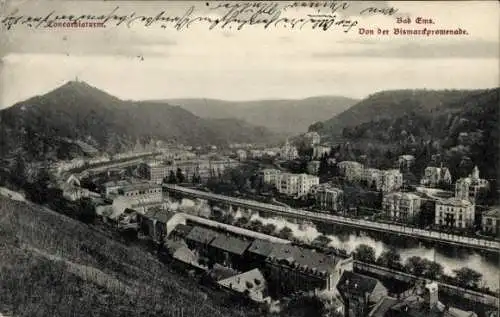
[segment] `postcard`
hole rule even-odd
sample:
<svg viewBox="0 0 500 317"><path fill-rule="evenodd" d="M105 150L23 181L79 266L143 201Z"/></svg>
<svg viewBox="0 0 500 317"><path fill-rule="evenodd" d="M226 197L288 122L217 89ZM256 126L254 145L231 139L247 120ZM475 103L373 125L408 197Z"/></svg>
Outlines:
<svg viewBox="0 0 500 317"><path fill-rule="evenodd" d="M382 316L499 316L500 208L498 184L500 5L495 1L195 1L2 0L0 10L0 317L29 316L226 316L355 317Z"/></svg>

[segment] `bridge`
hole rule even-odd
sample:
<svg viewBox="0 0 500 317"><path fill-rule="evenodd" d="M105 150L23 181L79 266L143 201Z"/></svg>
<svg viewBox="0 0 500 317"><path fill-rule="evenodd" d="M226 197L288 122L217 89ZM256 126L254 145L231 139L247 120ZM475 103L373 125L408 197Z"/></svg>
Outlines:
<svg viewBox="0 0 500 317"><path fill-rule="evenodd" d="M299 219L304 219L337 224L360 229L411 237L424 240L493 252L500 253L500 242L496 241L464 236L431 230L408 227L398 224L391 224L339 216L325 213L315 212L285 207L222 195L202 191L188 188L172 184L164 184L163 187L167 192L180 194L186 197L203 199L214 202L218 202L232 206L240 207L258 211L262 211L278 215Z"/></svg>

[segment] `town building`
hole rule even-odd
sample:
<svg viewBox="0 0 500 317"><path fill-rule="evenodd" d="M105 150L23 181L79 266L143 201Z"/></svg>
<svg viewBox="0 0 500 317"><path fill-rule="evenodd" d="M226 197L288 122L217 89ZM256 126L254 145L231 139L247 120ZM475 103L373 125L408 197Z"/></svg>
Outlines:
<svg viewBox="0 0 500 317"><path fill-rule="evenodd" d="M482 217L482 228L483 232L490 234L497 235L500 233L500 206L499 208L498 206L494 208L483 212Z"/></svg>
<svg viewBox="0 0 500 317"><path fill-rule="evenodd" d="M146 236L152 239L154 242L162 244L166 235L166 225L171 216L167 211L160 208L153 208L148 210L143 214L137 212L137 220L139 231Z"/></svg>
<svg viewBox="0 0 500 317"><path fill-rule="evenodd" d="M252 241L247 240L229 235L218 235L214 240L209 243L208 247L208 251L213 262L223 265L223 266L238 269L244 268L244 262L243 255L250 245Z"/></svg>
<svg viewBox="0 0 500 317"><path fill-rule="evenodd" d="M460 199L455 197L451 198L437 201L435 208L435 224L442 226L458 228L469 228L474 225L475 213L475 208L474 204L467 200Z"/></svg>
<svg viewBox="0 0 500 317"><path fill-rule="evenodd" d="M401 170L407 169L414 165L415 161L415 157L412 155L400 155L398 159L398 165Z"/></svg>
<svg viewBox="0 0 500 317"><path fill-rule="evenodd" d="M312 148L316 145L319 145L321 141L321 139L320 135L316 132L306 132L303 137L305 145L308 147Z"/></svg>
<svg viewBox="0 0 500 317"><path fill-rule="evenodd" d="M119 195L119 190L126 186L130 185L133 181L134 180L113 180L115 181L110 181L106 182L101 185L101 191L104 196L104 197L109 198Z"/></svg>
<svg viewBox="0 0 500 317"><path fill-rule="evenodd" d="M344 210L344 193L342 189L333 186L329 184L319 184L321 185L314 186L311 190L314 196L315 202L315 206L321 210L338 212Z"/></svg>
<svg viewBox="0 0 500 317"><path fill-rule="evenodd" d="M296 147L291 145L287 139L286 142L284 146L280 149L280 158L283 160L288 160L286 161L295 160L297 157L298 159L298 151Z"/></svg>
<svg viewBox="0 0 500 317"><path fill-rule="evenodd" d="M368 315L378 302L388 294L386 287L379 281L377 279L349 271L344 271L340 278L336 287L341 297L344 307L344 316L349 317L363 317Z"/></svg>
<svg viewBox="0 0 500 317"><path fill-rule="evenodd" d="M422 186L423 185L429 187L436 187L440 185L450 185L452 181L452 178L448 168L444 167L426 167L424 174L420 182Z"/></svg>
<svg viewBox="0 0 500 317"><path fill-rule="evenodd" d="M264 152L262 150L258 150L256 149L254 150L250 150L249 153L251 158L254 159L260 159L264 156Z"/></svg>
<svg viewBox="0 0 500 317"><path fill-rule="evenodd" d="M343 258L331 255L328 255L298 246L279 244L275 244L268 256L265 263L264 272L269 282L277 286L279 293L285 294L296 291L324 291L335 292L337 284L344 271L353 271L353 258Z"/></svg>
<svg viewBox="0 0 500 317"><path fill-rule="evenodd" d="M307 170L308 174L317 175L318 175L320 165L320 161L309 161L307 165Z"/></svg>
<svg viewBox="0 0 500 317"><path fill-rule="evenodd" d="M337 166L338 166L339 174L344 177L347 181L354 182L359 181L363 178L362 177L364 167L361 163L353 161L341 161L343 162L339 162Z"/></svg>
<svg viewBox="0 0 500 317"><path fill-rule="evenodd" d="M166 200L159 200L155 197L145 198L137 198L131 197L119 196L114 199L111 208L113 213L108 217L111 219L116 219L127 209L134 209L137 213L144 214L150 210L158 208L162 210L167 210L168 205Z"/></svg>
<svg viewBox="0 0 500 317"><path fill-rule="evenodd" d="M300 174L284 173L280 173L276 185L278 192L286 195L298 197L302 197L308 194L312 186L319 184L319 177L307 174Z"/></svg>
<svg viewBox="0 0 500 317"><path fill-rule="evenodd" d="M247 151L243 150L244 149L240 149L236 151L236 155L239 161L245 161L247 158Z"/></svg>
<svg viewBox="0 0 500 317"><path fill-rule="evenodd" d="M276 185L279 179L280 174L281 176L281 171L277 169L263 169L260 173L263 183L268 184Z"/></svg>
<svg viewBox="0 0 500 317"><path fill-rule="evenodd" d="M212 157L212 158L177 161L169 161L164 163L152 162L143 165L143 174L145 178L155 183L160 184L173 173L176 177L179 172L183 175L183 181L188 182L192 182L197 179L201 181L206 181L212 177L220 177L226 169L230 169L239 166L240 162L227 158L218 158Z"/></svg>
<svg viewBox="0 0 500 317"><path fill-rule="evenodd" d="M198 256L186 246L186 244L181 241L167 239L159 251L159 255L161 259L170 258L174 267L185 268L190 268L188 269L196 268L205 269L198 264Z"/></svg>
<svg viewBox="0 0 500 317"><path fill-rule="evenodd" d="M123 195L121 196L136 198L140 199L144 198L153 201L161 201L163 198L162 188L160 184L145 182L138 182L136 183L130 183L118 189L118 195Z"/></svg>
<svg viewBox="0 0 500 317"><path fill-rule="evenodd" d="M403 175L400 171L396 169L386 170L381 170L373 168L363 168L361 174L361 179L368 187L384 192L390 192L399 190L403 185Z"/></svg>
<svg viewBox="0 0 500 317"><path fill-rule="evenodd" d="M480 174L479 170L476 165L473 170L472 174L465 178L461 178L456 182L455 187L455 196L460 199L465 199L475 203L485 198L488 193L490 186L488 181L480 178Z"/></svg>
<svg viewBox="0 0 500 317"><path fill-rule="evenodd" d="M221 234L213 230L198 226L194 226L188 234L185 239L185 241L190 249L194 251L196 255L197 254L204 255L208 255L209 244Z"/></svg>
<svg viewBox="0 0 500 317"><path fill-rule="evenodd" d="M390 219L394 221L405 223L411 222L419 216L422 201L421 197L412 193L392 192L393 193L388 193L383 196L382 206L385 216Z"/></svg>
<svg viewBox="0 0 500 317"><path fill-rule="evenodd" d="M373 168L363 168L361 176L361 180L365 182L368 187L370 187L378 189L377 183L378 185L380 182L379 178L380 179L382 172L381 170Z"/></svg>
<svg viewBox="0 0 500 317"><path fill-rule="evenodd" d="M466 311L443 304L439 299L439 285L435 282L430 282L424 285L418 284L413 288L395 296L386 296L382 297L369 313L368 315L355 315L357 316L380 317L402 317L413 316L418 317L422 316L431 317L477 317L476 313L470 311Z"/></svg>
<svg viewBox="0 0 500 317"><path fill-rule="evenodd" d="M331 151L332 150L330 146L320 145L316 145L314 146L313 147L313 158L315 159L319 159L326 155L330 155Z"/></svg>
<svg viewBox="0 0 500 317"><path fill-rule="evenodd" d="M403 175L399 170L395 169L389 170L383 170L378 176L376 183L376 187L378 191L387 192L396 191L402 188L403 184Z"/></svg>
<svg viewBox="0 0 500 317"><path fill-rule="evenodd" d="M246 296L252 300L261 303L265 302L269 303L271 299L267 294L267 282L264 276L260 270L256 268L246 272L223 279L222 279L217 282L220 287L229 291L242 295Z"/></svg>
<svg viewBox="0 0 500 317"><path fill-rule="evenodd" d="M79 200L83 198L98 197L99 195L90 191L86 188L82 188L80 182L79 178L72 174L66 179L66 181L59 186L62 191L62 197L70 201L75 201Z"/></svg>

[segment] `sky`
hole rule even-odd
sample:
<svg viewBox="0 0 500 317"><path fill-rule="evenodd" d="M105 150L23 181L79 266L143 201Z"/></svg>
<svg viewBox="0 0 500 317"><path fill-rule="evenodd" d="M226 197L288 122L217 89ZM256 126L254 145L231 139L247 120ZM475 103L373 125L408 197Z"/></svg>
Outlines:
<svg viewBox="0 0 500 317"><path fill-rule="evenodd" d="M346 8L335 11L337 21L343 19L359 22L348 33L336 25L325 31L308 27L299 28L271 27L265 30L262 25L247 25L240 30L215 28L209 31L207 23L195 23L179 31L171 28L161 28L159 23L146 27L137 20L129 26L106 24L106 28L30 28L19 24L8 30L0 28L0 109L35 95L43 94L76 78L123 99L215 98L228 100L293 99L330 95L362 98L381 90L400 89L469 89L499 87L499 5L498 1L436 2L403 2L370 1L366 2L348 2ZM108 14L118 7L116 15L154 16L164 10L166 16L182 15L193 6L193 16L222 17L227 9L215 7L226 2L195 2L73 1L41 0L36 2L11 0L3 3L0 11L2 18L10 16L45 16L54 10L53 16L65 14L94 15ZM468 36L397 36L392 34L394 28L417 29L466 29ZM279 2L281 17L307 17L307 14L318 13L316 9L282 9L289 3ZM361 35L359 29L375 29L389 29L389 35ZM361 12L369 7L385 10L395 8L393 15ZM432 19L434 24L415 24L417 17ZM398 24L396 18L412 18L412 24ZM329 8L321 8L321 14L332 14Z"/></svg>

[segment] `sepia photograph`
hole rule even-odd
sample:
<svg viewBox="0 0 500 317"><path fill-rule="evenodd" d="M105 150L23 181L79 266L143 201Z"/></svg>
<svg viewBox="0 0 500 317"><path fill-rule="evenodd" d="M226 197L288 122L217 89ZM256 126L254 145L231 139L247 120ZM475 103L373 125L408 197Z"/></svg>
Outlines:
<svg viewBox="0 0 500 317"><path fill-rule="evenodd" d="M500 3L496 1L232 1L0 0L0 317L406 317L500 317L500 205L498 184L500 83Z"/></svg>

